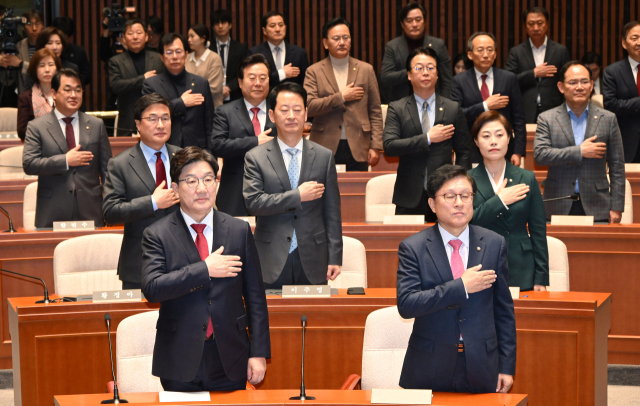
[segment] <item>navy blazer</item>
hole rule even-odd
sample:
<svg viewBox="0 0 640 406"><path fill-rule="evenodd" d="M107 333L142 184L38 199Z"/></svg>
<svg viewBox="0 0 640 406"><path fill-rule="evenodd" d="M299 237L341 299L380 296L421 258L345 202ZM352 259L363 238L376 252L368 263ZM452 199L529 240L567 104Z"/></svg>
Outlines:
<svg viewBox="0 0 640 406"><path fill-rule="evenodd" d="M284 66L292 62L292 66L300 68L300 73L296 78L285 79L285 81L291 81L297 83L303 87L304 83L306 71L309 66L309 59L306 50L298 46L283 41L285 48L285 57ZM279 75L268 42L262 43L249 49L249 54L255 54L259 53L265 56L270 64L269 67L270 74L269 81L271 90L280 83Z"/></svg>
<svg viewBox="0 0 640 406"><path fill-rule="evenodd" d="M216 342L226 376L234 382L246 378L248 358L253 357L271 358L268 312L259 259L251 229L248 223L214 210L213 221L213 251L224 245L224 255L238 255L242 264L242 269L236 277L222 278L209 278L206 262L202 261L181 212L177 211L155 222L144 231L142 243L142 289L148 302L161 302L154 350L152 374L166 379L188 382L195 379L202 357L208 320L212 320Z"/></svg>
<svg viewBox="0 0 640 406"><path fill-rule="evenodd" d="M398 311L403 318L416 318L403 365L399 385L406 389L429 389L439 391L450 386L456 365L460 333L464 340L468 379L472 389L478 393L495 393L499 374L515 375L516 358L516 333L513 301L508 287L509 277L505 239L494 232L469 224L469 255L467 269L480 264L483 270L495 270L497 278L492 287L466 296L464 285L461 278L454 279L439 229L434 226L417 233L401 242L398 250L399 262L397 277L397 299Z"/></svg>

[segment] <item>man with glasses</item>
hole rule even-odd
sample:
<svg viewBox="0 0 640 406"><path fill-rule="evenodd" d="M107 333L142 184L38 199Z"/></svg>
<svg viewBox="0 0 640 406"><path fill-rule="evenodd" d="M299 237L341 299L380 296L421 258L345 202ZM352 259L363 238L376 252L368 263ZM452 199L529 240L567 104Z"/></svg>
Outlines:
<svg viewBox="0 0 640 406"><path fill-rule="evenodd" d="M308 93L308 116L314 118L309 139L329 149L334 153L336 164L346 164L346 171L367 171L369 165L377 164L382 146L382 116L378 84L373 67L367 63L349 56L352 41L349 23L343 17L338 17L325 24L322 30L323 44L329 53L329 57L311 66L307 71L304 86Z"/></svg>
<svg viewBox="0 0 640 406"><path fill-rule="evenodd" d="M51 228L54 221L94 220L97 227L102 227L104 223L101 209L103 192L101 184L104 184L108 161L113 155L103 121L79 111L83 97L82 83L78 73L71 69L62 69L53 76L51 84L55 108L52 112L29 122L26 132L23 154L23 169L26 174L39 176L38 183L35 224L36 228Z"/></svg>
<svg viewBox="0 0 640 406"><path fill-rule="evenodd" d="M594 221L606 221L610 223L619 223L624 209L625 193L625 168L621 134L615 114L591 104L590 99L593 86L592 73L588 66L579 61L570 61L561 68L559 77L558 88L565 98L565 103L540 115L534 142L534 159L537 164L549 167L543 194L544 199L561 199L545 202L546 215L549 220L552 215L585 215L594 216ZM577 200L561 198L575 193L579 196Z"/></svg>
<svg viewBox="0 0 640 406"><path fill-rule="evenodd" d="M123 284L123 289L141 289L142 252L141 248L142 234L145 229L156 221L177 210L179 199L170 187L170 160L180 148L166 143L171 136L171 106L166 98L156 93L141 96L135 104L133 114L140 138L140 142L110 160L104 187L104 199L102 208L105 221L110 224L124 224L125 230L118 265L118 275Z"/></svg>
<svg viewBox="0 0 640 406"><path fill-rule="evenodd" d="M399 261L397 275L397 299L398 311L403 318L415 318L412 334L402 368L399 384L404 389L430 389L434 391L484 393L507 393L512 385L516 367L516 334L514 308L509 288L509 272L507 264L507 246L504 238L496 233L470 224L473 214L473 199L476 188L474 180L462 166L445 165L430 173L427 188L429 197L428 203L437 216L438 224L413 235L400 243L398 253Z"/></svg>
<svg viewBox="0 0 640 406"><path fill-rule="evenodd" d="M470 157L472 143L464 113L459 104L436 93L439 71L438 55L431 47L416 48L406 59L406 73L414 93L389 105L383 136L383 145L386 156L400 156L397 174L397 180L394 187L393 202L396 206L396 215L425 215L425 222L436 222L436 217L427 203L428 197L426 190L428 175L444 164L452 164L452 152L455 152L455 163L468 169L472 168Z"/></svg>
<svg viewBox="0 0 640 406"><path fill-rule="evenodd" d="M185 70L186 54L185 50L186 42L180 34L168 33L161 39L160 46L162 50L161 58L165 67L165 72L145 79L143 83L142 94L157 93L169 99L172 107L171 136L168 143L179 147L194 146L210 149L209 143L212 126L214 110L214 105L208 81L202 77L190 73Z"/></svg>
<svg viewBox="0 0 640 406"><path fill-rule="evenodd" d="M470 132L477 117L482 113L489 110L495 110L507 118L513 129L514 133L513 137L509 135L510 140L506 157L514 166L520 166L522 158L526 155L526 128L523 101L515 74L493 66L497 55L495 36L491 33L481 32L475 32L467 42L468 58L473 61L474 68L454 77L451 94L451 100L458 102L462 106ZM472 151L472 163L479 163L483 159L475 147Z"/></svg>

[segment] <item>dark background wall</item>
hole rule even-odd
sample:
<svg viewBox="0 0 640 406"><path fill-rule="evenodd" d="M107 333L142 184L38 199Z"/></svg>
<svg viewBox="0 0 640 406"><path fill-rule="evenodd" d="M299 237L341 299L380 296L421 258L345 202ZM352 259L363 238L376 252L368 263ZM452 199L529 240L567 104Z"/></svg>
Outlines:
<svg viewBox="0 0 640 406"><path fill-rule="evenodd" d="M210 11L220 8L231 9L233 17L232 37L251 46L263 42L259 17L273 8L283 13L289 31L287 40L307 49L312 64L327 56L320 42L321 27L328 20L339 15L346 17L353 25L352 55L370 63L379 71L385 43L402 32L397 17L401 8L409 0L145 0L126 0L122 1L102 0L59 0L60 14L72 17L78 25L76 42L86 48L93 68L93 82L86 95L89 110L99 110L104 108L107 81L104 65L98 58L97 40L101 32L101 15L103 8L119 3L136 7L135 17L159 16L165 22L165 32L176 31L186 36L189 26L196 23L210 24ZM622 26L640 13L640 0L509 0L435 0L421 2L428 10L428 33L444 39L452 57L465 50L466 39L475 31L491 31L497 36L499 53L496 64L502 68L506 62L509 48L526 39L521 17L524 10L534 6L545 6L551 13L549 38L566 45L574 58L578 58L591 49L603 55L605 66L622 58L623 54L619 36Z"/></svg>

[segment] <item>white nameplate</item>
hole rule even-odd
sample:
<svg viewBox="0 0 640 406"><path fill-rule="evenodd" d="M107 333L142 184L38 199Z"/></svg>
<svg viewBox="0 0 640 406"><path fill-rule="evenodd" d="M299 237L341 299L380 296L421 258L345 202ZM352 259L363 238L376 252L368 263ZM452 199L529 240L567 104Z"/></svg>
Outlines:
<svg viewBox="0 0 640 406"><path fill-rule="evenodd" d="M210 402L211 400L210 392L179 392L163 391L159 393L159 401L162 402Z"/></svg>
<svg viewBox="0 0 640 406"><path fill-rule="evenodd" d="M532 132L536 132L537 130L537 124L526 124L526 131L527 133Z"/></svg>
<svg viewBox="0 0 640 406"><path fill-rule="evenodd" d="M256 223L256 217L254 216L250 216L242 217L240 216L235 218L248 222L250 226L251 226L255 227Z"/></svg>
<svg viewBox="0 0 640 406"><path fill-rule="evenodd" d="M0 140L10 140L19 139L18 134L16 133L1 133L0 136Z"/></svg>
<svg viewBox="0 0 640 406"><path fill-rule="evenodd" d="M625 172L640 172L640 164L636 163L630 163L632 164L627 163L629 164L625 164Z"/></svg>
<svg viewBox="0 0 640 406"><path fill-rule="evenodd" d="M141 289L132 289L130 290L102 291L94 291L92 298L93 302L98 302L102 303L113 302L137 301L141 301L142 297Z"/></svg>
<svg viewBox="0 0 640 406"><path fill-rule="evenodd" d="M282 298L288 298L312 297L316 298L329 297L331 296L331 290L330 286L326 285L283 285L282 290Z"/></svg>
<svg viewBox="0 0 640 406"><path fill-rule="evenodd" d="M346 172L346 165L344 164L336 164L336 172L338 173L342 173Z"/></svg>
<svg viewBox="0 0 640 406"><path fill-rule="evenodd" d="M551 215L551 225L572 226L594 226L594 216L581 216L559 215Z"/></svg>
<svg viewBox="0 0 640 406"><path fill-rule="evenodd" d="M83 221L67 221L53 222L53 231L76 231L95 230L95 223L92 219L92 221L81 220Z"/></svg>
<svg viewBox="0 0 640 406"><path fill-rule="evenodd" d="M432 405L432 390L406 389L373 389L371 396L371 404L397 404L420 405Z"/></svg>
<svg viewBox="0 0 640 406"><path fill-rule="evenodd" d="M510 292L513 300L519 299L520 287L509 287Z"/></svg>
<svg viewBox="0 0 640 406"><path fill-rule="evenodd" d="M425 224L425 215L394 215L392 216L384 216L383 220L383 224L387 225L420 225Z"/></svg>

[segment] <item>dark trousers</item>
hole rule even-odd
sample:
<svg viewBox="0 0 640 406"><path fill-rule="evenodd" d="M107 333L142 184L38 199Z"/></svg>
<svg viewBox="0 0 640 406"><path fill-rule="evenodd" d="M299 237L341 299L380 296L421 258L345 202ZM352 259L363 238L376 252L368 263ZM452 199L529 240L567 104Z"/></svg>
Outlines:
<svg viewBox="0 0 640 406"><path fill-rule="evenodd" d="M570 209L569 215L572 215L585 216L586 214L583 207L581 199L572 202L572 205Z"/></svg>
<svg viewBox="0 0 640 406"><path fill-rule="evenodd" d="M396 205L395 215L425 215L425 223L433 223L437 221L437 217L431 209L428 204L428 196L426 190L423 190L421 198L419 203L416 207L412 208L401 207Z"/></svg>
<svg viewBox="0 0 640 406"><path fill-rule="evenodd" d="M634 158L631 163L640 163L640 144L639 144Z"/></svg>
<svg viewBox="0 0 640 406"><path fill-rule="evenodd" d="M356 161L353 156L351 151L347 140L340 140L335 156L335 164L346 164L346 171L368 171L368 161L362 162Z"/></svg>
<svg viewBox="0 0 640 406"><path fill-rule="evenodd" d="M206 391L227 391L242 390L246 388L246 378L239 381L232 381L228 379L224 371L216 343L215 339L213 340L205 341L202 359L196 376L194 380L190 382L182 382L161 378L161 383L165 391L189 392Z"/></svg>
<svg viewBox="0 0 640 406"><path fill-rule="evenodd" d="M126 281L122 281L122 289L124 290L141 289L141 282L134 282Z"/></svg>
<svg viewBox="0 0 640 406"><path fill-rule="evenodd" d="M301 263L298 249L297 248L288 255L285 265L278 279L273 283L264 283L265 289L275 289L277 290L282 289L282 285L315 285L309 281L309 280L305 274ZM318 285L327 285L326 279L324 282Z"/></svg>
<svg viewBox="0 0 640 406"><path fill-rule="evenodd" d="M458 353L454 375L451 384L451 390L443 390L449 392L454 392L469 393L474 392L469 383L467 374L466 361L465 353Z"/></svg>

